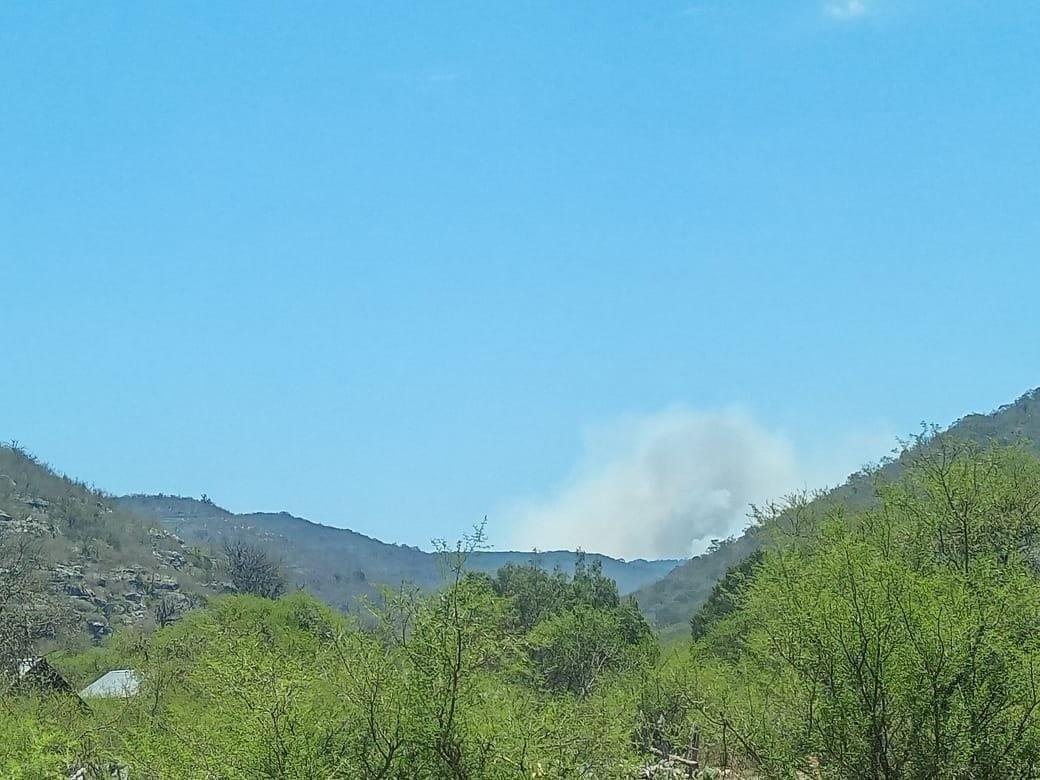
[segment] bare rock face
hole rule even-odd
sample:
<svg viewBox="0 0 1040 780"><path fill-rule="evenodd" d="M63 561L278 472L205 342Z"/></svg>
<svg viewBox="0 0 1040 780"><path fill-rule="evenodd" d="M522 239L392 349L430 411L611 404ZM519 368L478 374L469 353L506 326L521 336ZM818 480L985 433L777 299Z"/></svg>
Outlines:
<svg viewBox="0 0 1040 780"><path fill-rule="evenodd" d="M181 539L147 515L122 506L98 491L53 471L18 447L0 444L0 550L31 548L31 581L27 586L57 617L48 623L54 636L76 632L99 642L123 625L150 627L160 614L165 618L204 602L205 595L220 591L208 589L201 581L220 577L214 558L199 550L189 551Z"/></svg>
<svg viewBox="0 0 1040 780"><path fill-rule="evenodd" d="M163 599L175 606L178 609L182 611L186 610L194 606L194 601L191 597L179 592L171 592L163 595Z"/></svg>
<svg viewBox="0 0 1040 780"><path fill-rule="evenodd" d="M155 549L152 552L153 557L163 566L168 566L178 571L185 567L188 563L184 555L177 551L172 551Z"/></svg>
<svg viewBox="0 0 1040 780"><path fill-rule="evenodd" d="M84 576L81 565L68 563L57 563L50 569L49 578L53 583L60 583L69 580L82 580Z"/></svg>
<svg viewBox="0 0 1040 780"><path fill-rule="evenodd" d="M154 589L168 591L173 591L178 590L180 586L176 579L167 575L156 575L145 580L145 583Z"/></svg>
<svg viewBox="0 0 1040 780"><path fill-rule="evenodd" d="M65 585L64 590L66 594L78 599L91 600L95 597L94 591L88 588L80 582L74 582Z"/></svg>
<svg viewBox="0 0 1040 780"><path fill-rule="evenodd" d="M203 586L207 589L220 594L232 594L238 592L238 588L231 581L214 581L212 582L203 583Z"/></svg>
<svg viewBox="0 0 1040 780"><path fill-rule="evenodd" d="M42 511L46 511L51 505L49 501L35 496L20 496L15 499L31 508Z"/></svg>
<svg viewBox="0 0 1040 780"><path fill-rule="evenodd" d="M8 512L0 511L0 535L13 534L17 533L28 534L38 537L43 536L55 536L57 532L54 526L43 516L38 516L31 513L20 519Z"/></svg>
<svg viewBox="0 0 1040 780"><path fill-rule="evenodd" d="M107 578L114 582L132 582L137 581L144 571L143 567L137 564L118 568L107 575Z"/></svg>

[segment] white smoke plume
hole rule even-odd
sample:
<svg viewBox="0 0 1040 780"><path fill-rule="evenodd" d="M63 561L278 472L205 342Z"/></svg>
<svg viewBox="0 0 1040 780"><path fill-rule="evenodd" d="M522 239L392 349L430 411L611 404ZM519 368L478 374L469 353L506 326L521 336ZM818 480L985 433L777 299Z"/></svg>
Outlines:
<svg viewBox="0 0 1040 780"><path fill-rule="evenodd" d="M757 424L749 415L734 409L705 413L678 407L654 414L633 418L590 431L585 442L585 452L573 476L548 500L521 502L507 509L515 549L583 549L626 558L684 557L701 550L710 539L737 534L747 523L748 505L774 499L799 487L799 471L793 449L784 437Z"/></svg>

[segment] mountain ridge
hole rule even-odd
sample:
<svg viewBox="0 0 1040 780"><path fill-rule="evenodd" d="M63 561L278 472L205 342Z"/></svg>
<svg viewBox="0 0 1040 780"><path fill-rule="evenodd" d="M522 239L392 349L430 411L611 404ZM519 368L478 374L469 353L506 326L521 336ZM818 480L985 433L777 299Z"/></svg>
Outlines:
<svg viewBox="0 0 1040 780"><path fill-rule="evenodd" d="M330 526L284 512L235 513L208 500L181 496L137 494L118 497L120 505L158 521L174 533L192 543L214 547L227 538L239 537L267 546L282 559L291 580L343 611L356 611L358 597L377 597L380 585L396 586L403 580L425 589L437 588L444 581L438 554L407 545L386 542L347 528ZM616 581L620 592L629 593L661 577L682 561L678 559L652 560L641 559L623 560L596 553L583 553L587 562L602 565L603 573ZM532 561L543 568L573 571L576 551L556 550L551 551L479 550L469 555L468 568L492 574L505 563L526 563Z"/></svg>

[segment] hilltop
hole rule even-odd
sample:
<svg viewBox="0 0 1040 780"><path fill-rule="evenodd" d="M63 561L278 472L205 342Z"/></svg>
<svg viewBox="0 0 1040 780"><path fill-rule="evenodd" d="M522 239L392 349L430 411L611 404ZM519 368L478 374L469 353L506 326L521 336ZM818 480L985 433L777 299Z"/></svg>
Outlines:
<svg viewBox="0 0 1040 780"><path fill-rule="evenodd" d="M644 613L658 629L666 633L685 633L690 618L707 600L714 586L728 570L762 547L768 538L769 527L753 524L738 537L717 544L704 554L687 560L658 581L643 587L634 594ZM1026 393L1015 401L987 414L969 414L946 428L945 436L979 444L1025 442L1035 452L1040 453L1040 387ZM874 485L877 481L888 482L902 474L919 443L913 443L896 456L853 474L841 485L817 497L816 501L862 507L875 499Z"/></svg>
<svg viewBox="0 0 1040 780"><path fill-rule="evenodd" d="M443 567L439 556L411 546L387 543L352 530L326 526L284 512L235 514L208 500L162 495L132 495L118 499L120 506L163 524L168 530L192 544L216 551L227 538L245 539L263 545L283 560L289 580L339 609L349 611L357 609L357 596L375 596L380 585L396 586L404 580L427 590L443 585ZM617 582L620 593L628 593L657 580L682 562L678 560L641 560L625 561L589 552L586 561L600 564L604 574ZM467 562L470 569L492 573L507 563L534 563L549 571L558 568L572 573L576 554L572 551L483 551L472 554Z"/></svg>
<svg viewBox="0 0 1040 780"><path fill-rule="evenodd" d="M153 520L129 510L102 492L57 472L16 445L0 446L0 566L5 570L5 595L18 584L34 601L45 600L53 613L48 617L46 636L35 637L45 644L80 635L101 639L120 626L152 627L160 609L165 620L201 603L222 589L215 578L214 562ZM18 566L32 567L18 583Z"/></svg>

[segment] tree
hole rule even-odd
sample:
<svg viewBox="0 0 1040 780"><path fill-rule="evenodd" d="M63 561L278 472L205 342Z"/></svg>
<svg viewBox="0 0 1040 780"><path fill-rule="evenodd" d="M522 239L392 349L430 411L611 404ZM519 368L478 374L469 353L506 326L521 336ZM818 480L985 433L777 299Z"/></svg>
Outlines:
<svg viewBox="0 0 1040 780"><path fill-rule="evenodd" d="M275 559L262 547L240 540L229 540L224 542L224 551L227 561L228 571L232 582L238 591L266 598L277 598L286 592L286 582L281 562Z"/></svg>
<svg viewBox="0 0 1040 780"><path fill-rule="evenodd" d="M42 566L39 541L24 533L11 533L0 538L0 672L11 673L21 659L34 654L36 645L42 639L55 637L70 624L69 610L62 607L43 587L39 577Z"/></svg>
<svg viewBox="0 0 1040 780"><path fill-rule="evenodd" d="M746 599L746 592L754 574L764 558L762 550L756 550L741 562L729 568L723 578L714 586L708 599L690 620L691 636L695 641L704 637L712 626L722 619L732 614L742 606Z"/></svg>
<svg viewBox="0 0 1040 780"><path fill-rule="evenodd" d="M528 646L542 684L550 690L559 692L563 691L585 697L609 674L627 671L645 666L653 658L656 647L648 627L636 611L598 609L585 603L542 621L537 625L528 638Z"/></svg>
<svg viewBox="0 0 1040 780"><path fill-rule="evenodd" d="M168 595L162 595L154 610L154 616L156 624L159 628L163 628L176 622L182 616L183 610L181 604Z"/></svg>
<svg viewBox="0 0 1040 780"><path fill-rule="evenodd" d="M558 570L550 574L534 564L522 565L509 563L498 570L492 583L493 588L498 595L510 598L517 615L519 629L526 633L541 621L568 606L571 600L570 585L565 574Z"/></svg>
<svg viewBox="0 0 1040 780"><path fill-rule="evenodd" d="M741 650L731 667L747 694L707 707L715 721L742 735L766 768L789 767L817 755L825 778L1032 777L1040 760L1040 584L1033 558L1040 507L1040 462L1016 447L987 450L939 440L918 452L900 483L879 489L879 506L854 516L833 510L808 537L786 540L768 554L752 575L743 607L708 629L708 637L739 631Z"/></svg>
<svg viewBox="0 0 1040 780"><path fill-rule="evenodd" d="M655 656L657 648L652 632L633 601L620 599L615 581L603 575L600 560L588 565L584 552L576 555L574 575L570 579L559 570L549 574L532 563L524 566L509 565L500 570L491 584L496 594L509 599L518 619L519 628L539 686L555 692L566 692L585 697L608 675L642 667Z"/></svg>

